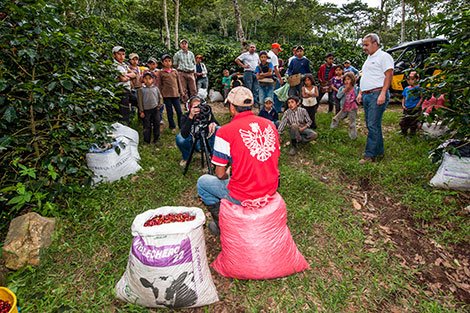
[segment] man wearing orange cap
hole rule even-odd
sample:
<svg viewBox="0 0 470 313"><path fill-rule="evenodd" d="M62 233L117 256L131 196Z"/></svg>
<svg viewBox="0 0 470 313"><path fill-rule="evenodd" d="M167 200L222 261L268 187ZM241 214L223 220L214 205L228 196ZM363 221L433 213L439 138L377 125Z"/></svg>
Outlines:
<svg viewBox="0 0 470 313"><path fill-rule="evenodd" d="M283 83L283 82L279 69L279 61L278 54L282 51L281 46L279 43L274 43L272 44L272 48L268 53L268 62L271 62L274 68L274 73L273 78L274 78L276 82L275 83L274 90L278 89ZM274 107L277 112L280 113L282 109L282 102L278 100L277 95L274 94Z"/></svg>

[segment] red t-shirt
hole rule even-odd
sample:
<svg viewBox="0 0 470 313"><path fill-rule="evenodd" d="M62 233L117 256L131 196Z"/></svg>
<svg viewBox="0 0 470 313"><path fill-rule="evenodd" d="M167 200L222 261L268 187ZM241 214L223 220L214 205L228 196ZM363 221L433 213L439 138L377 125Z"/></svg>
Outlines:
<svg viewBox="0 0 470 313"><path fill-rule="evenodd" d="M216 135L212 159L212 163L219 166L226 166L230 161L232 168L232 174L228 186L230 196L240 201L256 199L268 195L272 195L277 191L279 177L278 162L280 153L279 136L275 126L271 121L257 116L250 111L246 111L236 115L229 124L225 125L218 130Z"/></svg>

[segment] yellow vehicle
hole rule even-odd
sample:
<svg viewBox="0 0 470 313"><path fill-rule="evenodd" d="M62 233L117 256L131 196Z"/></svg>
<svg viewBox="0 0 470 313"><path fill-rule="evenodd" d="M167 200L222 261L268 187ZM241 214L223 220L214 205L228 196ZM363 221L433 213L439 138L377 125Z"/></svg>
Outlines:
<svg viewBox="0 0 470 313"><path fill-rule="evenodd" d="M395 61L394 73L391 85L391 92L395 94L401 94L404 89L407 85L405 78L405 71L412 69L420 69L423 74L427 77L436 75L441 71L432 67L425 67L425 60L433 53L438 52L441 46L449 43L446 39L438 38L433 38L431 39L426 39L403 43L387 50L388 53L391 54Z"/></svg>

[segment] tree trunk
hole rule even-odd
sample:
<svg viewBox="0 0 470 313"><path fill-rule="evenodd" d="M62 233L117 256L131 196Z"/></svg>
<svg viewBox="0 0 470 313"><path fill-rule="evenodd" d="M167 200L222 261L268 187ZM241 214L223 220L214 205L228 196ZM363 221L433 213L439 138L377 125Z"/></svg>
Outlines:
<svg viewBox="0 0 470 313"><path fill-rule="evenodd" d="M170 33L168 20L167 9L167 4L166 0L163 0L163 15L165 27L165 40L164 38L165 45L168 51L169 51L171 47L170 38Z"/></svg>
<svg viewBox="0 0 470 313"><path fill-rule="evenodd" d="M401 6L402 12L401 21L401 42L402 44L405 40L405 0L401 0Z"/></svg>
<svg viewBox="0 0 470 313"><path fill-rule="evenodd" d="M242 25L242 22L240 10L238 2L238 0L232 0L233 2L234 7L234 11L237 27L237 37L240 42L242 48L245 42L245 37Z"/></svg>
<svg viewBox="0 0 470 313"><path fill-rule="evenodd" d="M179 13L180 1L178 0L174 0L175 6L175 49L178 49L179 47Z"/></svg>

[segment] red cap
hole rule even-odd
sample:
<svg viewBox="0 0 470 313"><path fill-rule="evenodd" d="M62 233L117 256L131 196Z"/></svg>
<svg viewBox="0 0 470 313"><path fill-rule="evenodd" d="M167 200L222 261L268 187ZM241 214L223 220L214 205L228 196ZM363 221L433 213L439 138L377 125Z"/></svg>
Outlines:
<svg viewBox="0 0 470 313"><path fill-rule="evenodd" d="M276 49L276 48L280 50L278 51L282 51L281 46L279 43L273 43L272 45L272 49Z"/></svg>

